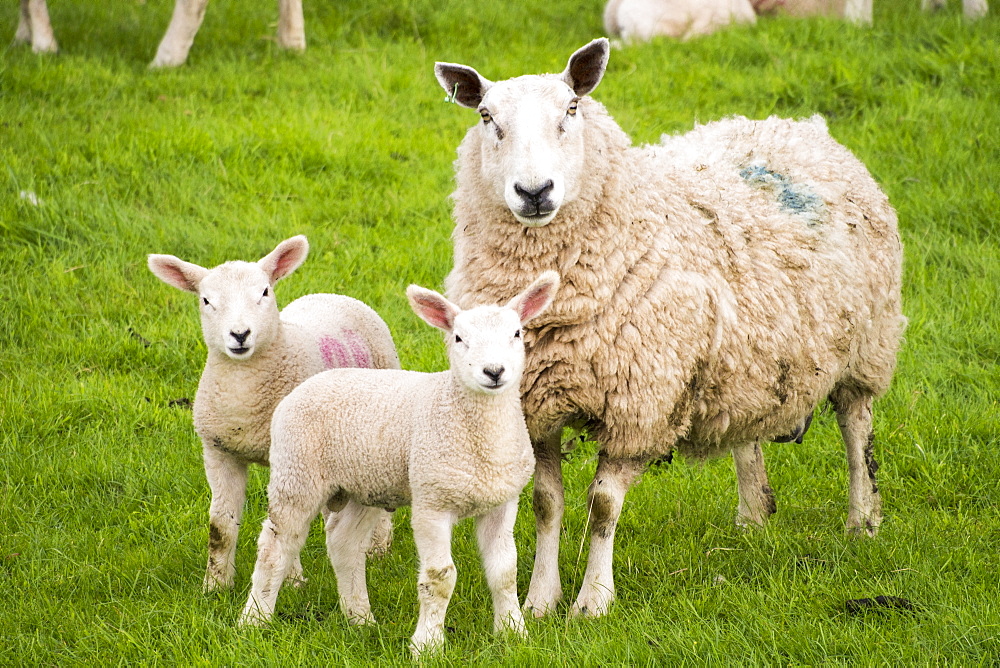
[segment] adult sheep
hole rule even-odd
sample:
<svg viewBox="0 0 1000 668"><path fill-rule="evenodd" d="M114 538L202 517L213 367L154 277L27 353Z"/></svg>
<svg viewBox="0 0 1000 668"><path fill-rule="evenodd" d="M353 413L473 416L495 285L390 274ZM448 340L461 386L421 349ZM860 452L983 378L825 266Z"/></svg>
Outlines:
<svg viewBox="0 0 1000 668"><path fill-rule="evenodd" d="M751 0L757 14L777 13L800 17L819 15L825 15L844 18L855 23L871 23L873 16L873 0ZM988 11L988 4L986 0L962 0L964 17L971 20L982 18ZM921 0L921 8L925 11L940 10L947 4L947 0Z"/></svg>
<svg viewBox="0 0 1000 668"><path fill-rule="evenodd" d="M558 571L558 543L564 503L559 450L563 426L583 423L600 445L599 464L589 491L590 559L573 613L604 614L615 596L612 568L613 537L625 494L651 460L674 450L698 457L733 453L738 481L738 522L759 525L776 509L758 443L795 431L819 403L829 396L845 442L850 475L848 530L874 536L882 519L873 455L872 400L888 388L905 319L900 308L901 248L894 209L864 166L831 137L819 116L807 121L730 119L705 125L655 146L635 147L601 104L589 97L605 73L609 42L600 38L574 52L562 74L525 76L494 83L464 65L437 63L437 80L459 105L478 110L483 120L468 131L458 150L454 199L454 268L446 280L448 298L462 306L508 299L543 269L556 269L564 279L553 303L526 331L527 365L522 383L523 405L536 456L533 504L537 522L537 554L525 606L537 616L552 610L562 595Z"/></svg>
<svg viewBox="0 0 1000 668"><path fill-rule="evenodd" d="M667 36L683 40L712 33L733 23L755 23L757 17L749 0L609 0L604 11L603 18L605 29L609 35L620 37L627 42L634 41L646 41L657 36Z"/></svg>
<svg viewBox="0 0 1000 668"><path fill-rule="evenodd" d="M176 0L172 18L150 67L154 68L178 66L184 64L203 19L208 0ZM51 24L45 0L21 0L19 23L14 42L31 43L34 52L57 52L58 48ZM284 49L305 50L304 23L301 0L279 0L278 44Z"/></svg>

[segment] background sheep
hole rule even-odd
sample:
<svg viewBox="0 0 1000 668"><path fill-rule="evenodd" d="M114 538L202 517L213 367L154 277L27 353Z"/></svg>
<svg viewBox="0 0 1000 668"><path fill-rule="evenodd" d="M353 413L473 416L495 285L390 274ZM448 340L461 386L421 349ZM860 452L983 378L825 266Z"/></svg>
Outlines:
<svg viewBox="0 0 1000 668"><path fill-rule="evenodd" d="M252 591L239 623L261 623L271 618L279 588L306 539L310 519L324 504L340 510L344 518L327 539L329 555L336 573L342 610L354 624L373 622L365 580L364 545L380 507L392 509L411 503L414 538L420 560L418 583L419 619L410 647L416 654L444 643L443 619L457 578L450 548L453 524L465 517L477 517L477 535L487 580L493 596L495 629L509 628L523 634L524 626L516 592L516 551L513 538L518 496L530 477L534 460L520 405L518 388L525 359L521 327L548 306L558 286L558 275L548 271L503 307L485 306L463 311L434 291L412 286L406 291L413 309L423 320L449 334L450 371L431 374L405 371L334 370L314 376L291 393L276 409L272 426L272 472L268 491L269 515L261 533Z"/></svg>
<svg viewBox="0 0 1000 668"><path fill-rule="evenodd" d="M873 0L751 0L757 14L770 13L779 13L802 17L816 15L826 15L845 18L856 23L871 23L873 15ZM963 13L967 19L977 19L985 16L988 10L987 0L963 0ZM924 11L942 9L948 0L921 0L921 6Z"/></svg>
<svg viewBox="0 0 1000 668"><path fill-rule="evenodd" d="M209 355L198 387L193 409L195 428L202 441L205 469L211 491L209 554L204 586L206 590L232 586L235 569L235 550L245 500L249 463L268 465L270 419L277 403L302 381L323 370L338 367L400 368L389 329L374 311L361 302L342 295L310 294L295 300L279 313L273 289L276 282L296 269L305 260L309 246L305 236L296 236L284 241L257 263L231 261L210 270L169 255L149 255L148 268L165 283L200 296L202 330ZM391 538L391 515L381 512L372 549L385 551ZM291 576L298 578L302 568L297 564ZM327 518L331 530L337 517Z"/></svg>
<svg viewBox="0 0 1000 668"><path fill-rule="evenodd" d="M150 66L154 68L178 66L184 64L203 19L208 0L176 0L171 21ZM59 49L53 33L45 0L21 0L21 11L15 41L26 43L30 41L35 52L55 52ZM301 0L279 0L278 45L285 49L304 50L306 45Z"/></svg>
<svg viewBox="0 0 1000 668"><path fill-rule="evenodd" d="M871 399L888 389L905 320L900 312L901 247L894 210L863 165L831 137L819 116L805 122L734 118L709 124L653 147L634 147L602 105L587 96L603 77L610 47L602 38L576 51L560 75L523 76L494 84L466 66L438 62L436 78L459 104L478 110L483 121L468 131L457 152L453 234L455 266L446 282L449 297L460 305L507 298L532 274L556 268L564 279L552 307L526 331L527 358L522 400L536 456L534 500L538 537L534 570L525 606L539 616L559 601L558 544L563 505L560 457L562 427L583 423L601 447L597 472L589 491L590 559L573 613L604 614L614 597L612 543L625 494L651 459L675 449L699 457L733 452L738 480L738 522L760 524L776 509L758 443L796 430L822 399L830 398L845 441L850 474L848 530L873 535L882 521L873 450Z"/></svg>
<svg viewBox="0 0 1000 668"><path fill-rule="evenodd" d="M605 30L609 35L620 37L626 41L647 41L656 36L666 36L683 39L709 34L732 23L755 23L757 17L749 0L610 0L606 5L603 17Z"/></svg>

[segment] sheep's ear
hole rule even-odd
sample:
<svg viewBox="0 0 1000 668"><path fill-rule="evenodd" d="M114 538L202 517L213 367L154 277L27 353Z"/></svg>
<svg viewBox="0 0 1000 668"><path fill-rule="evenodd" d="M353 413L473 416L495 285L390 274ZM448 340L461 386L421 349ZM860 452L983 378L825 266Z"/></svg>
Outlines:
<svg viewBox="0 0 1000 668"><path fill-rule="evenodd" d="M602 78L607 66L610 50L610 45L607 38L599 38L580 48L570 58L566 68L561 76L563 81L572 88L577 95L581 97L588 94L596 88Z"/></svg>
<svg viewBox="0 0 1000 668"><path fill-rule="evenodd" d="M271 286L298 268L305 260L309 250L308 241L304 235L298 235L282 242L271 252L257 263L268 276Z"/></svg>
<svg viewBox="0 0 1000 668"><path fill-rule="evenodd" d="M452 331L456 315L461 312L460 308L438 293L415 285L410 285L407 289L406 293L412 308L417 315L430 325L448 332Z"/></svg>
<svg viewBox="0 0 1000 668"><path fill-rule="evenodd" d="M524 291L512 299L505 307L515 310L518 314L523 325L546 309L551 303L554 298L560 283L560 279L558 273L554 271L547 271L542 274Z"/></svg>
<svg viewBox="0 0 1000 668"><path fill-rule="evenodd" d="M438 62L435 65L435 76L448 95L450 99L467 108L477 109L486 93L494 83L482 77L474 68L458 64Z"/></svg>
<svg viewBox="0 0 1000 668"><path fill-rule="evenodd" d="M152 273L166 283L177 288L191 293L198 294L198 286L203 278L208 274L209 270L195 264L186 262L172 255L149 254L147 264Z"/></svg>

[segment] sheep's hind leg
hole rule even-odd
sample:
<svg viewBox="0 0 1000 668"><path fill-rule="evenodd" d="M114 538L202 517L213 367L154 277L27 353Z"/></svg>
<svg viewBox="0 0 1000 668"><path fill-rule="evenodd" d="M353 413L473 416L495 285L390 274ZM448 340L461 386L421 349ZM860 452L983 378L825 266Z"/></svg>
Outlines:
<svg viewBox="0 0 1000 668"><path fill-rule="evenodd" d="M872 396L848 391L840 391L830 396L845 445L849 471L849 510L846 528L849 534L876 536L882 519L881 502L876 479L878 465L873 456L874 435L872 429Z"/></svg>
<svg viewBox="0 0 1000 668"><path fill-rule="evenodd" d="M494 631L511 630L523 636L526 632L522 613L519 607L517 595L517 558L513 532L517 511L517 498L477 518L477 538L486 578L492 594L494 609Z"/></svg>
<svg viewBox="0 0 1000 668"><path fill-rule="evenodd" d="M248 464L207 445L204 451L205 471L212 495L209 513L209 528L208 561L202 588L207 591L232 587L235 573L235 555L239 530L246 496Z"/></svg>
<svg viewBox="0 0 1000 668"><path fill-rule="evenodd" d="M238 625L262 625L269 621L273 614L278 593L306 541L311 521L319 511L318 504L308 507L295 505L295 500L277 500L269 498L271 509L268 518L264 521L258 544L258 556L252 578L252 589L245 607L238 621Z"/></svg>
<svg viewBox="0 0 1000 668"><path fill-rule="evenodd" d="M281 48L303 51L306 47L303 12L301 0L279 0L278 44Z"/></svg>
<svg viewBox="0 0 1000 668"><path fill-rule="evenodd" d="M15 42L24 43L31 43L33 51L37 53L55 53L59 50L51 24L45 0L21 0L19 21L15 37Z"/></svg>
<svg viewBox="0 0 1000 668"><path fill-rule="evenodd" d="M737 477L739 501L736 522L738 526L747 527L752 525L763 526L770 515L776 511L775 497L768 481L761 448L759 442L753 442L734 447L732 451Z"/></svg>
<svg viewBox="0 0 1000 668"><path fill-rule="evenodd" d="M373 533L386 512L380 509L363 506L350 501L341 511L329 514L326 527L326 541L328 554L336 575L341 609L350 623L358 625L374 623L375 619L371 612L366 580L366 553L371 543Z"/></svg>
<svg viewBox="0 0 1000 668"><path fill-rule="evenodd" d="M150 68L173 67L184 65L195 37L203 20L208 0L176 0L171 21L157 50L155 57L150 64Z"/></svg>
<svg viewBox="0 0 1000 668"><path fill-rule="evenodd" d="M613 459L601 452L594 480L589 489L590 550L587 567L578 597L571 610L570 615L602 616L606 614L615 597L615 589L613 577L613 552L615 531L627 491L646 467L647 459Z"/></svg>
<svg viewBox="0 0 1000 668"><path fill-rule="evenodd" d="M438 512L415 504L412 510L412 523L414 539L420 562L418 580L419 617L416 629L410 643L411 652L416 656L439 649L444 643L444 621L448 605L456 584L457 574L451 555L451 541L452 529L456 519L452 514Z"/></svg>
<svg viewBox="0 0 1000 668"><path fill-rule="evenodd" d="M561 435L561 430L535 447L536 462L533 491L533 508L536 520L536 549L533 570L523 610L539 618L554 610L562 597L558 562L561 527L564 510L564 492L561 465Z"/></svg>

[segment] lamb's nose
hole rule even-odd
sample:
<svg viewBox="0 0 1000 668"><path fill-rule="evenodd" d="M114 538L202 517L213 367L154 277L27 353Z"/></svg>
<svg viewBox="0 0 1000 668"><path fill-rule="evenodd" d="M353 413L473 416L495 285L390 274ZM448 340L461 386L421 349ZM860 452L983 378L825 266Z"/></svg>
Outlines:
<svg viewBox="0 0 1000 668"><path fill-rule="evenodd" d="M495 383L493 384L498 384L502 375L505 370L503 366L491 366L483 368L483 373Z"/></svg>
<svg viewBox="0 0 1000 668"><path fill-rule="evenodd" d="M522 199L536 203L541 202L544 197L553 189L554 185L553 181L549 179L539 186L534 188L526 188L518 184L514 184L514 190Z"/></svg>
<svg viewBox="0 0 1000 668"><path fill-rule="evenodd" d="M250 334L252 330L248 329L246 331L240 332L231 331L230 334L236 341L240 345L242 346Z"/></svg>

